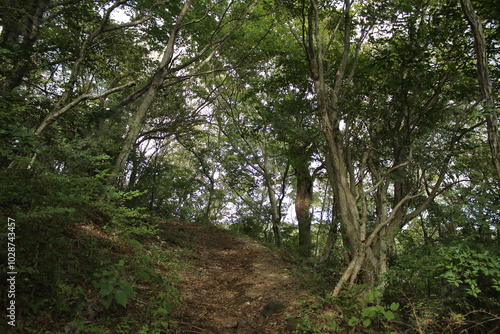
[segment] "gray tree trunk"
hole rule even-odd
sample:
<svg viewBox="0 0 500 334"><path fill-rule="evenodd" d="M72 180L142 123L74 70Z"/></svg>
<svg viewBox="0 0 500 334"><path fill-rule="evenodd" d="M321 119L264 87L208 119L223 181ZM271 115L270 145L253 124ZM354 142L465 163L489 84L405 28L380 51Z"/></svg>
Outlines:
<svg viewBox="0 0 500 334"><path fill-rule="evenodd" d="M492 92L492 85L488 65L488 59L486 41L481 20L476 13L470 0L461 0L462 8L471 28L474 37L477 63L478 80L481 98L483 101L483 106L485 110L485 116L487 124L488 142L491 150L492 158L497 173L500 177L500 137L498 113L496 109Z"/></svg>
<svg viewBox="0 0 500 334"><path fill-rule="evenodd" d="M109 185L114 183L117 176L124 170L128 157L141 130L147 113L154 100L157 93L165 80L168 73L168 67L173 57L175 44L178 34L182 27L185 17L191 6L192 0L186 0L182 9L178 16L175 24L171 32L161 60L157 70L153 77L150 85L145 94L143 99L132 120L129 130L126 135L120 152L116 160L107 183Z"/></svg>

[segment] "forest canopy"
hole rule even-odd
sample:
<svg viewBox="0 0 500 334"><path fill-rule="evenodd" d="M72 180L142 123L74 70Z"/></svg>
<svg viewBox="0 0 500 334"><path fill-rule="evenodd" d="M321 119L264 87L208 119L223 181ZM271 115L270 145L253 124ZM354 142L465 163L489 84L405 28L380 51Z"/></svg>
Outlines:
<svg viewBox="0 0 500 334"><path fill-rule="evenodd" d="M2 243L7 243L9 218L17 220L18 260L25 276L21 295L38 294L41 305L30 304L24 312L34 317L62 290L48 283L62 280L69 232L84 221L131 236L146 235L156 228L151 218L219 225L269 244L319 273L325 285L323 295L334 298L348 293L364 299L370 293L378 303L414 305L401 322L411 323L415 332L494 333L500 321L500 141L499 118L500 58L500 8L496 1L402 0L395 1L317 0L193 1L143 0L1 0L0 7L0 152Z"/></svg>

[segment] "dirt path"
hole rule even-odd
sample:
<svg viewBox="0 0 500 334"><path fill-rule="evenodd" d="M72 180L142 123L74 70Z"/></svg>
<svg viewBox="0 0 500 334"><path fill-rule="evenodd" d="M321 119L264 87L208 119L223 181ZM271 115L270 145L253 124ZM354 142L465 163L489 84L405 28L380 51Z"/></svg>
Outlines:
<svg viewBox="0 0 500 334"><path fill-rule="evenodd" d="M286 316L295 308L300 297L298 292L294 287L294 280L287 270L285 262L265 247L253 241L238 237L213 226L183 225L177 227L186 231L198 248L190 255L194 261L194 267L182 273L181 289L186 297L183 310L176 315L180 327L175 333L235 333L242 334L273 333L286 333ZM278 301L275 313L268 315L263 314L264 307L272 301Z"/></svg>

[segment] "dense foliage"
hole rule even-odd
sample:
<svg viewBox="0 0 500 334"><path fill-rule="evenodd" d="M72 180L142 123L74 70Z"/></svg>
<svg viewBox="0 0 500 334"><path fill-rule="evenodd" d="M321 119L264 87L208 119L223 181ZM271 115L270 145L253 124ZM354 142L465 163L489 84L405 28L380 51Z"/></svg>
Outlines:
<svg viewBox="0 0 500 334"><path fill-rule="evenodd" d="M14 218L17 272L20 332L36 332L51 324L47 319L61 319L55 331L103 332L117 324L120 332L156 332L172 326L168 314L181 299L171 282L175 281L175 256L160 248L151 249L139 241L158 237L158 227L150 217L216 224L274 245L290 256L308 276L312 299L304 304L302 331L324 333L330 331L440 333L445 332L492 333L500 327L500 137L498 118L500 14L496 1L403 0L399 1L280 1L46 0L5 1L0 2L0 208L2 249L8 249L9 223ZM162 306L138 311L143 323L124 321L128 304L145 284L151 288L141 297ZM164 258L165 274L158 274L151 263ZM321 312L324 308L342 310L326 317Z"/></svg>

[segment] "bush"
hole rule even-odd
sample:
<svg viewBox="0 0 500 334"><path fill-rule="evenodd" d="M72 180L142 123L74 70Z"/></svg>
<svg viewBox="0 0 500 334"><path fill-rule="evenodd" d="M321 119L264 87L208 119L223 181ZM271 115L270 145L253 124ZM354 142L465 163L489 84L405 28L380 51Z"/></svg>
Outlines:
<svg viewBox="0 0 500 334"><path fill-rule="evenodd" d="M146 322L153 329L172 325L168 314L180 299L172 283L176 279L174 267L167 275L159 275L156 271L159 262L166 266L173 260L160 249L155 249L154 256L162 256L162 261L157 261L151 256L144 255L152 243L140 242L145 239L156 240L154 226L145 222L143 215L136 209L125 206L126 201L138 194L119 192L105 188L99 175L91 176L68 175L37 167L31 170L4 169L1 174L0 208L2 219L9 217L16 219L16 265L19 279L16 294L19 318L16 329L24 333L39 331L104 333L115 332L139 332ZM134 303L140 291L143 303L150 305L149 300L161 301L162 315L149 310L134 317L132 322L127 320L127 313L140 311ZM6 248L7 232L6 228L1 231L0 246Z"/></svg>

